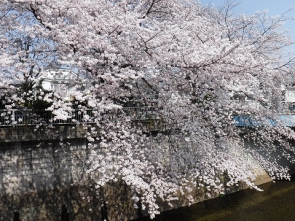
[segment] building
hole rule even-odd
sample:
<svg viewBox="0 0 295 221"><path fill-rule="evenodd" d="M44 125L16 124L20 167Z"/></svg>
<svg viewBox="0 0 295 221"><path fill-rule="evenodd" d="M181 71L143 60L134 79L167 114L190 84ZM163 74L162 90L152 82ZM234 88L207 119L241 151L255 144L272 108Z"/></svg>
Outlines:
<svg viewBox="0 0 295 221"><path fill-rule="evenodd" d="M77 90L77 86L81 88L84 84L85 83L83 79L76 73L69 69L64 69L60 68L58 69L47 69L46 71L42 72L39 78L42 87L46 90L55 92L67 99L69 99L69 95L72 91Z"/></svg>

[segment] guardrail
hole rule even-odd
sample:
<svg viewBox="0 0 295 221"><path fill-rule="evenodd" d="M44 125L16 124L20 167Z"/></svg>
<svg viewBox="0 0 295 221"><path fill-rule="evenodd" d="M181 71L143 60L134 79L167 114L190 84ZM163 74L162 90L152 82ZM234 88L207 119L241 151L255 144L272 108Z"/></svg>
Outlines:
<svg viewBox="0 0 295 221"><path fill-rule="evenodd" d="M295 102L281 102L280 108L279 112L282 114L295 114Z"/></svg>
<svg viewBox="0 0 295 221"><path fill-rule="evenodd" d="M20 126L29 125L50 124L72 124L76 122L82 122L83 117L85 113L78 110L73 110L71 114L68 118L64 119L59 119L55 116L49 111L44 111L34 112L33 110L25 109L12 109L10 110L0 110L0 126ZM93 111L88 111L87 114L91 116L92 112Z"/></svg>
<svg viewBox="0 0 295 221"><path fill-rule="evenodd" d="M154 127L161 128L165 127L163 120L160 116L160 112L158 107L154 106L141 106L139 107L124 107L115 111L110 111L111 113L102 112L102 114L99 110L91 109L74 109L68 112L68 116L61 119L59 118L50 111L36 111L29 109L0 109L0 127L17 126L49 125L76 124L90 124L98 122L102 122L106 120L117 120L118 117L123 114L128 117L135 122L143 123L146 125ZM280 111L276 114L283 115L295 115L295 102L281 102L279 107Z"/></svg>
<svg viewBox="0 0 295 221"><path fill-rule="evenodd" d="M0 110L0 127L15 126L31 126L43 124L44 125L50 125L73 124L89 124L99 122L108 119L116 120L120 114L124 114L132 120L142 121L152 119L154 120L159 119L158 114L155 107L144 106L142 107L125 107L116 112L114 112L111 114L101 113L97 110L93 109L81 110L83 109L75 109L68 112L67 115L62 118L60 118L55 115L50 111L34 111L30 109L9 109L11 110L4 109Z"/></svg>

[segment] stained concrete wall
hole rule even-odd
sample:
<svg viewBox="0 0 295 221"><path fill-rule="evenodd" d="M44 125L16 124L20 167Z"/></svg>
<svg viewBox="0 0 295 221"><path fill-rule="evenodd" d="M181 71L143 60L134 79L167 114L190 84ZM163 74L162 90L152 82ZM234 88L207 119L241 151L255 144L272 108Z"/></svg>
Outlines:
<svg viewBox="0 0 295 221"><path fill-rule="evenodd" d="M0 151L0 194L25 193L35 191L41 191L58 185L67 187L78 179L77 174L82 172L79 168L79 164L78 155L82 160L86 160L86 156L87 146L85 141L76 139L73 144L67 147L61 147L59 142L25 142L11 143L5 146L1 146Z"/></svg>
<svg viewBox="0 0 295 221"><path fill-rule="evenodd" d="M111 183L104 188L103 197L96 193L94 188L90 186L72 186L73 183L80 180L85 174L85 163L89 155L85 130L81 127L75 128L67 126L62 126L50 130L20 127L18 128L0 128L0 220L12 220L15 211L19 212L21 220L61 220L62 206L65 204L70 220L81 220L85 221L90 220L102 220L106 209L109 221L124 220L130 220L142 215L147 215L146 211L143 211L133 208L133 202L130 200L131 194L128 188L122 183ZM257 184L260 184L271 181L264 171L256 167L258 177ZM195 203L209 198L206 195L206 188L195 190ZM184 197L174 203L174 208L188 204L188 202ZM240 190L245 187L241 186L230 189L229 192ZM168 207L162 204L162 210L166 210ZM60 145L61 140L68 145ZM80 197L82 192L85 198ZM216 197L213 193L211 197Z"/></svg>
<svg viewBox="0 0 295 221"><path fill-rule="evenodd" d="M13 216L13 211L19 211L21 220L57 220L61 213L61 208L63 204L67 206L73 220L77 220L76 217L79 209L87 211L87 203L83 203L77 191L73 191L73 188L78 188L70 186L76 181L79 181L84 174L82 162L86 160L87 154L87 144L85 139L73 139L66 142L72 142L65 147L61 147L60 142L55 140L46 141L16 142L9 142L0 144L0 220L11 220Z"/></svg>
<svg viewBox="0 0 295 221"><path fill-rule="evenodd" d="M86 175L85 171L87 167L85 163L89 156L86 135L86 131L81 127L75 128L68 126L61 126L50 130L20 127L10 128L0 128L0 220L13 220L15 211L18 211L21 221L44 220L61 220L62 206L64 205L66 209L70 220L74 220L93 221L102 220L106 212L109 221L116 220L129 220L137 217L137 210L133 209L133 204L129 190L123 183L109 183L103 190L103 196L96 192L95 188L90 183L86 186L77 185ZM104 203L106 208L103 208Z"/></svg>

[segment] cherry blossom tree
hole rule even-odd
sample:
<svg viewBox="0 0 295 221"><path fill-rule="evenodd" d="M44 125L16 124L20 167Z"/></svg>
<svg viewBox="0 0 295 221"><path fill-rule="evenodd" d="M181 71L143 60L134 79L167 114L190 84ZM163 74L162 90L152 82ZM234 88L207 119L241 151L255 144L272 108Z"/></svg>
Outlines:
<svg viewBox="0 0 295 221"><path fill-rule="evenodd" d="M55 51L55 43L46 34L46 29L43 28L36 19L31 12L26 9L25 5L7 2L1 3L1 30L2 42L1 71L1 76L3 87L0 106L10 108L22 107L31 108L36 104L37 99L34 98L38 95L32 91L37 88L39 83L36 80L43 69L50 65L54 64L56 56ZM40 86L38 90L40 92Z"/></svg>
<svg viewBox="0 0 295 221"><path fill-rule="evenodd" d="M258 189L254 184L256 175L252 166L258 164L273 177L289 179L288 169L277 164L277 158L271 154L278 151L289 160L293 160L290 154L295 149L287 142L294 137L294 132L280 123L277 114L279 110L278 102L281 98L281 84L285 83L285 74L290 72L294 59L286 57L285 48L292 43L285 33L280 29L286 15L270 18L266 13L258 13L252 16L238 15L231 14L231 3L220 9L207 8L194 1L186 0L88 0L81 1L63 0L17 0L10 4L14 7L20 6L36 20L38 29L25 29L30 36L37 33L46 39L49 46L54 43L60 65L74 66L81 70L87 72L88 80L87 92L73 92L76 104L81 110L91 108L94 112L85 121L90 119L96 123L87 127L89 134L88 138L91 154L87 163L88 167L87 173L99 192L107 182L123 181L134 193L133 200L147 210L152 218L159 212L158 199L169 203L176 199L175 192L186 196L190 202L195 202L193 188L205 188L207 197L225 193L230 186L242 183ZM49 110L53 111L61 119L71 111L71 106L56 98ZM236 126L233 120L234 116L251 116L254 123L242 129ZM23 73L29 70L13 56L4 65ZM2 53L6 53L5 43L9 38L5 36L1 38ZM8 4L1 3L4 12ZM132 105L140 108L123 108ZM141 108L141 114L135 113ZM228 180L224 182L225 173ZM17 26L26 25L21 22ZM1 31L6 34L7 29Z"/></svg>

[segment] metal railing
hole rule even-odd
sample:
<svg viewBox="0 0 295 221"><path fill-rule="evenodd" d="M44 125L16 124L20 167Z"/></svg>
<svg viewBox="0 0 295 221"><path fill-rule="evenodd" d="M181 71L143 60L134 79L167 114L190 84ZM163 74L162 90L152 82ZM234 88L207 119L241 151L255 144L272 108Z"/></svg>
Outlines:
<svg viewBox="0 0 295 221"><path fill-rule="evenodd" d="M105 121L106 120L116 120L119 116L123 115L130 117L130 119L135 121L154 120L159 119L157 111L155 107L142 106L144 107L125 107L116 111L104 112L102 113L97 110L93 109L81 110L83 109L75 109L67 112L63 117L59 117L55 115L50 111L34 111L30 109L9 109L11 110L4 109L0 110L0 127L11 126L23 126L46 125L76 124L88 124Z"/></svg>
<svg viewBox="0 0 295 221"><path fill-rule="evenodd" d="M67 112L66 116L60 117L56 116L50 111L35 110L25 109L0 109L0 127L17 126L51 125L74 124L91 124L108 120L112 120L127 119L120 116L129 117L130 121L131 120L137 123L143 124L148 127L161 128L165 127L163 120L159 112L161 112L157 106L139 106L137 107L124 107L120 109L116 110L104 111L102 112L98 110L92 109L74 109ZM295 102L281 102L278 112L279 115L295 115Z"/></svg>
<svg viewBox="0 0 295 221"><path fill-rule="evenodd" d="M0 126L21 126L28 125L51 124L73 124L77 122L83 122L84 118L83 117L87 115L89 120L92 116L92 112L91 110L83 111L78 110L74 110L70 113L68 117L61 119L56 117L52 112L48 111L35 111L28 109L12 109L10 110L0 110Z"/></svg>
<svg viewBox="0 0 295 221"><path fill-rule="evenodd" d="M295 114L295 102L281 102L280 105L279 112L282 114L288 115L293 114L291 115Z"/></svg>

